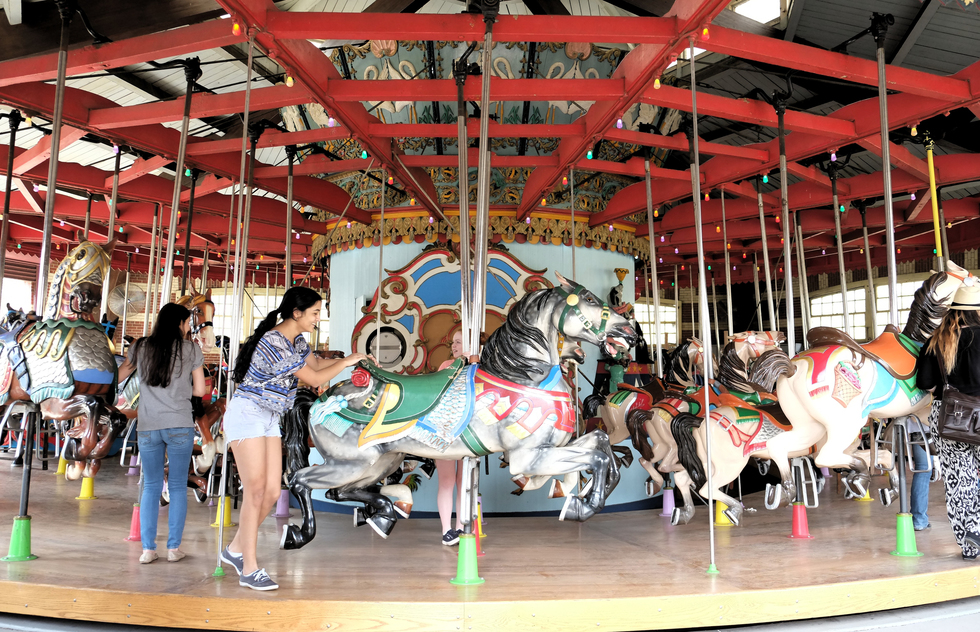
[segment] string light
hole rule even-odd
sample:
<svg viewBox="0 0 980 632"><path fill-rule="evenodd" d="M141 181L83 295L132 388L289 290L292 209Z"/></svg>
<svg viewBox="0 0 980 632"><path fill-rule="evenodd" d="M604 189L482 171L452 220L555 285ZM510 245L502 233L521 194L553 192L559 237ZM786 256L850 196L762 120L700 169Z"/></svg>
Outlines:
<svg viewBox="0 0 980 632"><path fill-rule="evenodd" d="M742 258L743 260L747 258L747 255L744 251L742 254Z"/></svg>
<svg viewBox="0 0 980 632"><path fill-rule="evenodd" d="M826 250L824 249L822 249L822 255L826 255Z"/></svg>
<svg viewBox="0 0 980 632"><path fill-rule="evenodd" d="M394 181L393 176L389 176L388 181L388 185L393 185L394 183Z"/></svg>
<svg viewBox="0 0 980 632"><path fill-rule="evenodd" d="M184 174L187 177L192 177L192 171L190 168L186 168Z"/></svg>
<svg viewBox="0 0 980 632"><path fill-rule="evenodd" d="M120 152L120 148L118 145L114 144L113 145L113 153L114 155L118 155Z"/></svg>
<svg viewBox="0 0 980 632"><path fill-rule="evenodd" d="M568 184L568 178L567 176L563 176L562 183L563 186L567 186Z"/></svg>
<svg viewBox="0 0 980 632"><path fill-rule="evenodd" d="M721 231L721 227L717 225L716 226L716 233L720 233Z"/></svg>
<svg viewBox="0 0 980 632"><path fill-rule="evenodd" d="M762 180L763 183L768 183L769 179L767 174L764 174Z"/></svg>
<svg viewBox="0 0 980 632"><path fill-rule="evenodd" d="M661 86L661 82L659 77L655 79L654 84L654 89L660 90Z"/></svg>
<svg viewBox="0 0 980 632"><path fill-rule="evenodd" d="M655 218L659 217L659 208L655 208L657 209L654 209L654 216Z"/></svg>
<svg viewBox="0 0 980 632"><path fill-rule="evenodd" d="M709 201L710 198L709 193L706 192L704 196L705 201Z"/></svg>
<svg viewBox="0 0 980 632"><path fill-rule="evenodd" d="M610 224L609 227L609 232L613 232L614 228L612 224Z"/></svg>
<svg viewBox="0 0 980 632"><path fill-rule="evenodd" d="M911 200L914 201L916 200L916 194L913 192L912 191L910 198L911 196Z"/></svg>
<svg viewBox="0 0 980 632"><path fill-rule="evenodd" d="M36 194L37 193L40 191L40 187L39 184L35 183L33 185L33 190Z"/></svg>
<svg viewBox="0 0 980 632"><path fill-rule="evenodd" d="M840 213L844 213L845 211L845 206L842 204L840 207Z"/></svg>
<svg viewBox="0 0 980 632"><path fill-rule="evenodd" d="M917 126L915 125L913 125L911 129L911 136L913 137L917 136L918 132L917 131Z"/></svg>
<svg viewBox="0 0 980 632"><path fill-rule="evenodd" d="M413 197L411 198L410 199L410 205L414 206L415 204L415 198Z"/></svg>
<svg viewBox="0 0 980 632"><path fill-rule="evenodd" d="M618 118L616 122L616 128L618 129L622 129L623 127L623 122L622 118Z"/></svg>
<svg viewBox="0 0 980 632"><path fill-rule="evenodd" d="M836 150L835 150L831 152L830 157L831 162L835 162L837 159Z"/></svg>
<svg viewBox="0 0 980 632"><path fill-rule="evenodd" d="M526 224L530 225L531 221L531 220L530 216L528 216L525 221Z"/></svg>
<svg viewBox="0 0 980 632"><path fill-rule="evenodd" d="M232 29L233 35L238 36L241 34L241 26L236 20L233 24Z"/></svg>
<svg viewBox="0 0 980 632"><path fill-rule="evenodd" d="M431 215L429 218L429 223L430 225L434 223L434 219Z"/></svg>
<svg viewBox="0 0 980 632"><path fill-rule="evenodd" d="M329 116L327 120L327 127L330 128L335 127L337 124L336 120L331 116Z"/></svg>
<svg viewBox="0 0 980 632"><path fill-rule="evenodd" d="M59 222L60 227L64 227L65 225L64 219Z"/></svg>
<svg viewBox="0 0 980 632"><path fill-rule="evenodd" d="M665 236L663 235L661 235L660 239L661 243L664 243L665 241Z"/></svg>
<svg viewBox="0 0 980 632"><path fill-rule="evenodd" d="M362 150L361 155L361 159L363 160L368 158L368 153L366 150Z"/></svg>
<svg viewBox="0 0 980 632"><path fill-rule="evenodd" d="M287 75L285 79L285 85L290 88L294 86L294 80L292 76L291 75Z"/></svg>
<svg viewBox="0 0 980 632"><path fill-rule="evenodd" d="M677 248L675 248L675 254L679 254L679 249Z"/></svg>
<svg viewBox="0 0 980 632"><path fill-rule="evenodd" d="M135 249L135 253L138 254L140 253L140 251L139 247L136 247Z"/></svg>
<svg viewBox="0 0 980 632"><path fill-rule="evenodd" d="M586 157L589 161L590 160L593 158L593 149L591 148L590 147L588 151L587 152Z"/></svg>
<svg viewBox="0 0 980 632"><path fill-rule="evenodd" d="M546 198L542 198L541 202L541 206L546 206Z"/></svg>

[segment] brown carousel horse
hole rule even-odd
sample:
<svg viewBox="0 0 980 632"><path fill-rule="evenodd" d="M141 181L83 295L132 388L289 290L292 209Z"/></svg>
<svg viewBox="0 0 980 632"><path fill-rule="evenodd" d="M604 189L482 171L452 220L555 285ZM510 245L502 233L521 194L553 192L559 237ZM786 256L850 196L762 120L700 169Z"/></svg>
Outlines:
<svg viewBox="0 0 980 632"><path fill-rule="evenodd" d="M114 399L117 382L117 370L113 346L97 316L101 301L102 286L109 272L110 254L116 244L114 240L103 246L86 240L72 249L58 267L53 277L41 319L35 322L25 322L3 336L0 354L0 405L13 401L30 401L39 405L43 419L61 422L66 429L66 441L63 455L70 463L65 476L70 480L95 476L114 440L126 425L126 419L110 404Z"/></svg>

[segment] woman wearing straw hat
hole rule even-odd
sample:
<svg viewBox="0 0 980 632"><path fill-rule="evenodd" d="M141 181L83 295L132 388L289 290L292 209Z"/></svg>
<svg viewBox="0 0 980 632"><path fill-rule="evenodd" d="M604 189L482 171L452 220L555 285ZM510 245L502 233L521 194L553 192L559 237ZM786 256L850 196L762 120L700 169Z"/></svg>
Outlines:
<svg viewBox="0 0 980 632"><path fill-rule="evenodd" d="M980 285L968 278L956 293L950 308L919 358L917 366L917 386L921 389L935 389L930 424L935 432L943 396L945 383L968 395L980 396L980 299ZM980 552L980 450L980 446L944 438L935 433L946 491L948 517L964 559L975 560Z"/></svg>

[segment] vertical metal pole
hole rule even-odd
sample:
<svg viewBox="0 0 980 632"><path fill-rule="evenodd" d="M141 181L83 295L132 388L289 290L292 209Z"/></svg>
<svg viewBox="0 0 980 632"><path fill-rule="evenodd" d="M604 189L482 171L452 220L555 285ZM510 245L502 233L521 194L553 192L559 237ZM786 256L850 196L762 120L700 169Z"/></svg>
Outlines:
<svg viewBox="0 0 980 632"><path fill-rule="evenodd" d="M292 230L293 214L294 210L293 206L294 188L294 165L296 154L296 146L287 146L285 149L288 161L287 174L286 228L285 259L285 266L284 291L291 287L292 279L292 269L291 256L292 244L294 239Z"/></svg>
<svg viewBox="0 0 980 632"><path fill-rule="evenodd" d="M699 333L697 325L697 316L695 312L695 307L696 303L700 311L700 296L696 292L695 288L697 283L694 266L690 266L690 278L691 276L690 286L692 297L691 303L692 315L692 337L699 337L703 338L703 330Z"/></svg>
<svg viewBox="0 0 980 632"><path fill-rule="evenodd" d="M715 343L717 346L717 350L719 354L724 344L720 332L720 325L718 316L717 299L716 288L713 271L711 274L711 280L712 306L714 319L715 335Z"/></svg>
<svg viewBox="0 0 980 632"><path fill-rule="evenodd" d="M461 293L460 313L463 344L465 356L474 352L470 347L471 336L470 332L472 316L472 264L470 254L470 246L471 236L469 210L468 145L467 118L468 118L467 105L463 95L463 88L467 71L465 58L460 58L457 62L461 67L456 70L457 100L459 204L459 242Z"/></svg>
<svg viewBox="0 0 980 632"><path fill-rule="evenodd" d="M155 315L161 306L159 303L160 296L158 292L162 278L160 266L163 255L162 251L164 242L163 217L162 211L163 207L161 205L161 213L158 228L156 249L152 267L153 281L153 290L151 294L152 313ZM171 209L172 214L175 209Z"/></svg>
<svg viewBox="0 0 980 632"><path fill-rule="evenodd" d="M753 277L756 304L757 318L757 325L760 331L765 330L761 304L762 303L759 282L758 252L754 252Z"/></svg>
<svg viewBox="0 0 980 632"><path fill-rule="evenodd" d="M23 420L24 425L23 440L23 469L19 511L18 515L24 517L28 516L29 500L33 455L34 451L33 446L38 418L39 412L32 412L24 413ZM48 190L53 192L53 188Z"/></svg>
<svg viewBox="0 0 980 632"><path fill-rule="evenodd" d="M935 144L933 140L927 136L925 144L927 152L927 163L929 171L929 179L931 198L931 203L933 214L933 221L936 255L939 260L939 266L938 268L941 272L944 268L943 260L946 255L941 236L938 195L935 177L934 158L934 150Z"/></svg>
<svg viewBox="0 0 980 632"><path fill-rule="evenodd" d="M841 292L843 299L843 304L844 330L847 335L852 336L849 314L848 292L843 250L839 200L838 196L837 179L837 170L836 166L831 166L830 171L833 199L833 211L835 223L835 232Z"/></svg>
<svg viewBox="0 0 980 632"><path fill-rule="evenodd" d="M660 296L655 243L656 241L654 215L652 204L652 196L649 153L644 159L645 177L645 185L647 208L648 239L650 256L649 260L651 273L648 277L648 282L652 285L653 301L652 307L654 312L656 355L656 369L658 377L663 377L662 364L662 341L660 315ZM650 304L648 299L648 309Z"/></svg>
<svg viewBox="0 0 980 632"><path fill-rule="evenodd" d="M875 339L877 332L877 306L876 293L874 279L874 270L872 263L867 224L866 211L866 207L862 204L859 208L862 218L863 241L867 273L868 299L870 307L870 322L871 326L870 330L867 334L869 340Z"/></svg>
<svg viewBox="0 0 980 632"><path fill-rule="evenodd" d="M803 320L804 332L809 331L812 326L811 321L808 286L802 228L799 221L799 212L793 213L794 221L794 230L796 242L796 250L799 275L800 300L801 304L801 316ZM808 348L805 333L802 343L803 348Z"/></svg>
<svg viewBox="0 0 980 632"><path fill-rule="evenodd" d="M727 315L728 335L734 335L734 322L731 275L732 267L730 257L730 246L727 235L727 222L725 204L725 193L722 187L721 192L722 224L723 244L724 257L727 310ZM722 345L720 339L718 345Z"/></svg>
<svg viewBox="0 0 980 632"><path fill-rule="evenodd" d="M197 172L193 171L191 176L190 189L190 195L188 205L188 213L185 240L185 249L182 269L180 294L182 296L186 293L187 283L189 276L191 239L197 176Z"/></svg>
<svg viewBox="0 0 980 632"><path fill-rule="evenodd" d="M190 114L194 83L200 76L200 69L198 65L188 63L184 69L186 80L186 89L180 139L177 158L170 219L164 268L164 275L162 279L160 303L161 306L170 301L174 274L175 240L184 172L184 166L186 155L187 138L189 130Z"/></svg>
<svg viewBox="0 0 980 632"><path fill-rule="evenodd" d="M88 241L91 221L91 213L94 194L90 192L87 197L87 201L85 217L83 228L83 237L82 241ZM111 240L111 232L108 235Z"/></svg>
<svg viewBox="0 0 980 632"><path fill-rule="evenodd" d="M693 132L691 141L693 150L691 164L696 237L697 244L700 299L699 303L701 330L706 332L709 326L707 319L707 303L705 273L703 231L701 207L701 192L698 154L699 150L696 69L693 37L689 40L692 105L692 120ZM709 566L707 572L713 574L718 572L715 563L714 499L711 431L706 436L707 475L709 532ZM704 411L710 411L710 390L707 386L712 378L712 348L709 334L703 341L704 347L704 380L705 386L702 390L704 401Z"/></svg>
<svg viewBox="0 0 980 632"><path fill-rule="evenodd" d="M788 182L785 137L785 117L786 103L784 99L778 99L776 106L778 121L778 133L780 176L780 186L783 232L784 287L786 300L787 332L786 331L788 355L795 356L795 328L796 322L794 301L790 227L792 220L790 216L788 202Z"/></svg>
<svg viewBox="0 0 980 632"><path fill-rule="evenodd" d="M569 174L569 178L571 207L572 249L572 276L573 280L577 278L576 257L576 242L577 228L575 216L575 200L574 169L570 169Z"/></svg>
<svg viewBox="0 0 980 632"><path fill-rule="evenodd" d="M492 30L494 19L492 15L484 13L485 29L481 65L483 72L481 79L481 112L479 134L479 149L476 236L472 304L476 307L472 314L470 348L469 353L476 353L480 343L480 334L484 327L487 262L487 233L489 218L490 160L488 133L489 115L490 81L493 43Z"/></svg>
<svg viewBox="0 0 980 632"><path fill-rule="evenodd" d="M15 153L15 143L18 128L23 119L19 110L12 110L7 118L10 131L10 137L8 151L2 225L0 225L0 284L4 278L5 272L6 247L9 237L9 218L12 187L13 168Z"/></svg>
<svg viewBox="0 0 980 632"><path fill-rule="evenodd" d="M47 291L47 283L50 265L54 210L57 196L56 192L59 161L67 67L67 53L70 35L70 24L75 8L71 3L59 1L57 5L61 20L60 46L58 56L57 78L53 116L51 126L52 132L50 138L51 155L49 159L43 230L36 284L35 311L40 316L44 313Z"/></svg>
<svg viewBox="0 0 980 632"><path fill-rule="evenodd" d="M121 157L122 151L120 147L115 146L115 154L112 189L110 200L107 240L111 240L114 231L116 218L118 214L118 208L117 210L119 182L121 163Z"/></svg>
<svg viewBox="0 0 980 632"><path fill-rule="evenodd" d="M888 25L894 23L892 16L875 14L872 20L872 31L876 44L876 54L878 70L879 107L881 127L881 153L883 169L883 191L885 211L885 228L887 255L887 269L889 293L889 319L891 324L899 326L897 292L897 269L892 191L886 74L884 45Z"/></svg>
<svg viewBox="0 0 980 632"><path fill-rule="evenodd" d="M208 285L209 263L209 242L205 241L205 245L202 264L201 281L201 291L202 293L206 292Z"/></svg>
<svg viewBox="0 0 980 632"><path fill-rule="evenodd" d="M756 186L759 212L764 272L764 277L770 321L770 330L774 332L779 331L778 322L778 318L775 308L772 286L767 236L767 229L765 219L763 199L760 180L757 178ZM762 324L760 319L760 328L763 328Z"/></svg>
<svg viewBox="0 0 980 632"><path fill-rule="evenodd" d="M374 352L377 358L381 356L381 344L380 333L382 314L382 292L384 269L384 248L385 220L384 216L385 208L386 178L384 169L382 167L381 174L381 210L379 226L379 260L377 300L376 308L375 347Z"/></svg>
<svg viewBox="0 0 980 632"><path fill-rule="evenodd" d="M943 252L946 253L946 257L950 257L951 255L947 238L947 226L944 214L944 210L941 197L941 189L938 193L937 197L939 204L939 211L941 234L941 240L943 248Z"/></svg>
<svg viewBox="0 0 980 632"><path fill-rule="evenodd" d="M676 313L675 312L676 338L676 344L679 345L683 342L683 330L682 303L680 298L679 277L678 267L675 263L674 268L674 297Z"/></svg>
<svg viewBox="0 0 980 632"><path fill-rule="evenodd" d="M147 335L149 323L149 316L152 309L152 283L154 263L154 255L156 244L157 225L159 220L161 206L158 202L155 206L154 214L150 236L150 244L149 259L147 269L147 277L144 306L144 315L142 333L141 335L145 337Z"/></svg>
<svg viewBox="0 0 980 632"><path fill-rule="evenodd" d="M124 307L122 317L122 325L121 330L122 334L120 340L120 350L124 356L125 354L125 343L126 327L128 318L129 300L130 281L132 257L132 252L126 252L127 262L125 281L124 284Z"/></svg>

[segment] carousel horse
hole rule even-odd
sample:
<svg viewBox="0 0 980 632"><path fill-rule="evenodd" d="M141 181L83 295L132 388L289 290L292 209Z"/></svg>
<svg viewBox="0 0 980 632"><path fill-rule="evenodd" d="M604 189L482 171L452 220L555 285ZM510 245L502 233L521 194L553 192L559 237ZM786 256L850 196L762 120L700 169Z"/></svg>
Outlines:
<svg viewBox="0 0 980 632"><path fill-rule="evenodd" d="M112 443L126 424L126 419L110 404L115 398L117 371L113 347L96 315L101 301L101 288L108 274L114 239L103 247L87 240L72 249L53 275L42 318L5 335L0 360L0 403L29 400L40 406L43 419L61 422L67 434L63 456L70 462L66 475L69 480L95 476Z"/></svg>
<svg viewBox="0 0 980 632"><path fill-rule="evenodd" d="M867 463L854 454L852 443L869 417L891 418L909 415L926 418L931 404L931 393L917 389L915 366L920 349L928 340L948 310L955 292L961 284L978 282L966 270L947 260L946 270L930 276L915 293L905 329L901 332L892 325L886 326L884 333L871 343L860 345L838 330L825 327L814 328L806 335L810 348L792 359L774 353L759 359L757 366L775 380L777 397L793 428L767 441L768 449L774 463L781 464L797 446L814 444L826 437L815 458L816 466L852 470L845 480L850 496L864 496L870 482L870 471ZM796 488L792 478L783 475L782 492L786 498L795 498Z"/></svg>
<svg viewBox="0 0 980 632"><path fill-rule="evenodd" d="M329 500L361 502L366 507L355 514L356 523L365 523L387 538L399 515L388 497L367 489L396 470L407 453L427 458L454 460L504 452L513 475L560 476L576 471L589 471L593 477L580 496L567 496L560 518L582 522L602 509L608 496L619 482L619 472L605 432L593 431L572 440L575 422L570 394L559 368L558 338L604 347L612 355L630 347L637 338L632 328L589 290L558 275L559 287L529 292L512 307L505 322L486 340L479 364L465 365L461 359L444 371L422 376L405 376L386 372L362 362L349 378L326 391L309 409L310 431L324 464L301 468L291 466L290 489L299 502L303 517L302 527L291 525L284 531L281 548L298 549L314 539L316 527L312 504L312 489L325 489ZM290 463L298 463L307 446L289 442Z"/></svg>
<svg viewBox="0 0 980 632"><path fill-rule="evenodd" d="M688 523L694 512L689 486L699 480L696 473L687 471L688 466L679 453L681 446L677 441L672 430L675 421L681 414L701 418L703 398L700 389L688 389L683 392L670 392L647 409L637 407L627 415L626 424L634 446L641 453L640 463L647 471L653 483L652 492L656 493L664 484L662 473L674 473L676 485L684 500L683 505L675 510L672 520L673 524ZM749 364L785 340L781 332L744 332L730 337L723 353L717 380L711 382L713 404L736 410L754 410L764 403L773 403L775 398L767 393L759 393L749 379Z"/></svg>

